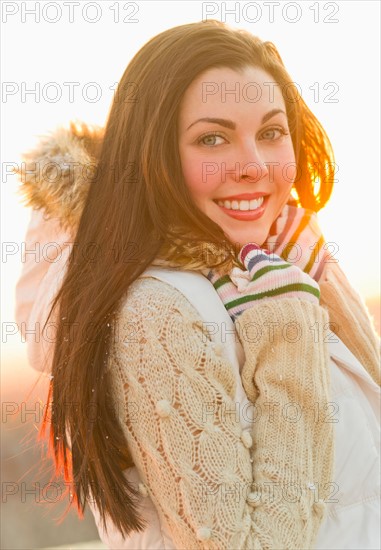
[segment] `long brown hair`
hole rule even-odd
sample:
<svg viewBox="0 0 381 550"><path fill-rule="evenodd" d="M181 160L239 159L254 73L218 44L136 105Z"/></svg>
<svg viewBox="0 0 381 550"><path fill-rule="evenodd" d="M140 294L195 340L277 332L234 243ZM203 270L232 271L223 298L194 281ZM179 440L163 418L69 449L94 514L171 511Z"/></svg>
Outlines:
<svg viewBox="0 0 381 550"><path fill-rule="evenodd" d="M80 514L91 497L99 510L105 528L108 517L125 536L133 530L142 530L146 525L135 508L137 492L124 478L123 469L133 465L115 409L110 406L112 398L107 372L111 329L115 316L130 286L156 257L161 255L188 269L196 269L202 265L232 265L236 251L226 245L228 240L223 230L195 206L183 178L178 149L177 124L179 105L185 91L198 74L210 68L219 66L237 69L250 65L264 68L282 88L299 171L302 176L295 184L299 204L318 211L326 202L332 190L333 172L333 155L330 143L322 127L306 105L285 68L275 46L241 30L236 30L216 20L180 25L165 31L148 41L129 63L122 77L109 114L98 159L98 167L91 183L62 286L53 303L49 317L58 305L58 327L52 367L52 377L48 400L51 415L50 442L57 474L63 469L67 480L71 480L74 499ZM226 254L204 255L200 252L206 242L214 250L223 250ZM46 414L44 428L49 423ZM321 183L316 191L316 181Z"/></svg>

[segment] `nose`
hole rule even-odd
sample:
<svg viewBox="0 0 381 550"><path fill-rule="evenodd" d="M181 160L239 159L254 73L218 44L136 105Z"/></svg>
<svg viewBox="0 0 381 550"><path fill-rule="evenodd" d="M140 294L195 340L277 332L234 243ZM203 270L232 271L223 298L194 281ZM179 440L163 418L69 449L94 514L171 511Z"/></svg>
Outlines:
<svg viewBox="0 0 381 550"><path fill-rule="evenodd" d="M236 161L236 178L236 182L245 181L248 183L255 183L265 178L268 174L268 168L254 140L251 140L242 147L239 157L238 162Z"/></svg>

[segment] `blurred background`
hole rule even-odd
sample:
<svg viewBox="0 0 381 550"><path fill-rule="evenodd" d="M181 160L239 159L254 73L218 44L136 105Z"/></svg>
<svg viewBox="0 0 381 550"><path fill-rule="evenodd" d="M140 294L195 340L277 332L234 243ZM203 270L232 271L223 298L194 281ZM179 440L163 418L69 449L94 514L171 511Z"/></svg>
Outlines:
<svg viewBox="0 0 381 550"><path fill-rule="evenodd" d="M233 27L244 28L264 39L275 43L292 78L298 84L304 99L327 131L333 145L337 167L336 182L330 203L318 214L326 241L337 243L339 261L350 281L366 302L380 332L380 262L379 83L379 1L298 2L244 2L154 1L132 2L102 0L95 2L1 2L1 78L2 82L1 127L2 186L1 191L1 226L2 248L1 277L2 351L1 366L2 430L2 518L1 549L72 548L97 548L98 535L90 512L81 521L72 510L60 524L58 520L69 503L62 496L62 489L48 483L52 474L51 463L45 459L46 447L36 442L46 396L47 381L28 365L25 346L18 331L11 335L3 328L14 322L14 289L22 268L21 251L31 211L21 205L17 190L20 184L9 168L21 162L21 154L35 146L41 136L74 119L101 125L105 124L116 86L131 58L151 37L172 26L213 18L224 21Z"/></svg>

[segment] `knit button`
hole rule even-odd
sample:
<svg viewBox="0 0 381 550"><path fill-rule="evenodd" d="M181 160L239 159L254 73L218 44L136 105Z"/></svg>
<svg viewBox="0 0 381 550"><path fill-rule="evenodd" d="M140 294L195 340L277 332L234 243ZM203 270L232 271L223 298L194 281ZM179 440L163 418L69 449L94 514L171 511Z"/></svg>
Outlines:
<svg viewBox="0 0 381 550"><path fill-rule="evenodd" d="M222 345L220 344L215 344L214 347L215 354L218 356L222 356Z"/></svg>
<svg viewBox="0 0 381 550"><path fill-rule="evenodd" d="M212 534L212 530L204 525L197 530L197 539L200 540L206 540L210 539Z"/></svg>
<svg viewBox="0 0 381 550"><path fill-rule="evenodd" d="M247 431L243 431L241 435L241 440L245 447L247 448L251 448L253 444L253 441L251 436L249 432Z"/></svg>
<svg viewBox="0 0 381 550"><path fill-rule="evenodd" d="M250 506L255 507L259 505L260 503L260 494L257 492L251 492L247 497L246 501Z"/></svg>
<svg viewBox="0 0 381 550"><path fill-rule="evenodd" d="M148 496L148 492L147 488L144 483L140 482L138 485L138 489L140 493L143 497L147 497Z"/></svg>
<svg viewBox="0 0 381 550"><path fill-rule="evenodd" d="M168 400L161 400L156 403L156 410L159 416L163 418L169 416L171 411L171 406Z"/></svg>
<svg viewBox="0 0 381 550"><path fill-rule="evenodd" d="M308 489L313 490L317 489L315 488L317 487L313 484L315 483L309 482L307 485Z"/></svg>

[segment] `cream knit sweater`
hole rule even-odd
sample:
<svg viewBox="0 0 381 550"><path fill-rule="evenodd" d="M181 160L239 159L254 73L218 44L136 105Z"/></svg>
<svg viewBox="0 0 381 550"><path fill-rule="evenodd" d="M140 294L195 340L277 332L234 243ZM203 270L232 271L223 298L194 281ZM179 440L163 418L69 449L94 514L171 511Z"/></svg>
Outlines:
<svg viewBox="0 0 381 550"><path fill-rule="evenodd" d="M167 525L177 549L303 549L312 547L323 518L325 493L333 474L333 429L316 410L323 410L330 397L329 358L325 342L328 313L320 306L293 298L273 300L258 303L240 317L240 326L245 329L240 336L246 357L241 374L245 391L261 412L259 419L252 426L251 433L243 431L235 416L225 412L234 409L235 381L231 366L218 352L195 309L180 292L164 282L148 278L136 280L131 286L115 325L109 365L114 401L133 460L162 521ZM281 331L285 324L297 322L303 329L302 337L293 343L285 340ZM279 330L263 331L263 336L257 343L250 335L250 323L264 325L270 321L279 323ZM298 403L303 413L298 422L291 422L284 410L291 403ZM214 415L206 414L209 403L217 404ZM318 331L308 330L314 324Z"/></svg>

